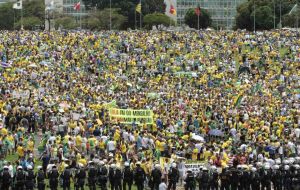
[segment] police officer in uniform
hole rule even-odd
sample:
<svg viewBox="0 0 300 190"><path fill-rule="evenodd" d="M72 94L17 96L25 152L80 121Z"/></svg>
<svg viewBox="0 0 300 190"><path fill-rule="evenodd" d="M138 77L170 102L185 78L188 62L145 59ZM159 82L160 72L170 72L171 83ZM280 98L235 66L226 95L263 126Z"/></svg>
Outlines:
<svg viewBox="0 0 300 190"><path fill-rule="evenodd" d="M96 190L97 173L97 169L95 168L94 163L95 162L91 161L89 162L88 173L88 181L89 189L92 190Z"/></svg>
<svg viewBox="0 0 300 190"><path fill-rule="evenodd" d="M185 179L186 184L185 185L185 190L194 190L195 188L195 179L194 175L190 169L187 171L187 175Z"/></svg>
<svg viewBox="0 0 300 190"><path fill-rule="evenodd" d="M162 173L161 172L159 163L158 165L157 163L151 173L151 175L152 185L151 190L159 190L159 186L161 182Z"/></svg>
<svg viewBox="0 0 300 190"><path fill-rule="evenodd" d="M251 188L252 190L257 189L261 188L260 187L260 176L257 170L257 168L253 167L251 169L250 180Z"/></svg>
<svg viewBox="0 0 300 190"><path fill-rule="evenodd" d="M220 189L223 190L229 190L230 185L229 182L230 172L228 171L228 167L224 167L222 170L221 174L220 175L221 185Z"/></svg>
<svg viewBox="0 0 300 190"><path fill-rule="evenodd" d="M171 190L176 190L176 183L178 182L179 178L179 172L177 168L177 164L176 163L172 163L172 165L171 170L168 175L169 175L168 177L169 181L168 190L173 189Z"/></svg>
<svg viewBox="0 0 300 190"><path fill-rule="evenodd" d="M4 166L3 169L3 170L0 176L1 183L0 186L2 190L9 190L9 188L11 184L12 181L11 176L9 172L9 168L8 166Z"/></svg>
<svg viewBox="0 0 300 190"><path fill-rule="evenodd" d="M146 177L146 176L145 172L143 168L141 168L141 162L137 162L136 164L136 168L134 172L134 178L137 188L137 190L143 190L144 188L144 184Z"/></svg>
<svg viewBox="0 0 300 190"><path fill-rule="evenodd" d="M290 190L292 188L291 185L291 181L292 183L291 178L290 167L289 165L285 165L284 167L283 176L283 189L286 190Z"/></svg>
<svg viewBox="0 0 300 190"><path fill-rule="evenodd" d="M123 190L126 190L126 186L128 186L128 190L131 190L131 187L133 183L133 171L131 170L129 162L125 162L124 166L125 166L123 173Z"/></svg>
<svg viewBox="0 0 300 190"><path fill-rule="evenodd" d="M269 164L265 164L263 171L262 169L261 177L261 181L262 189L266 189L265 188L268 190L271 190L271 177L272 177L271 175L270 166Z"/></svg>
<svg viewBox="0 0 300 190"><path fill-rule="evenodd" d="M212 166L211 169L210 185L210 189L214 190L218 190L218 183L219 177L216 166Z"/></svg>
<svg viewBox="0 0 300 190"><path fill-rule="evenodd" d="M239 176L238 173L238 169L236 167L232 167L230 170L230 175L229 182L231 185L231 189L233 190L237 190L238 186L238 180Z"/></svg>
<svg viewBox="0 0 300 190"><path fill-rule="evenodd" d="M111 188L111 190L114 190L115 188L115 173L116 165L115 164L111 164L109 168L109 171L108 176Z"/></svg>
<svg viewBox="0 0 300 190"><path fill-rule="evenodd" d="M248 170L248 166L244 165L243 164L242 169L243 169L240 181L240 185L241 189L245 190L249 190L250 188L249 182L250 178L250 174Z"/></svg>
<svg viewBox="0 0 300 190"><path fill-rule="evenodd" d="M43 167L41 166L39 166L37 167L38 171L36 174L37 188L39 190L45 190L45 180L44 182L45 178L45 175L43 169Z"/></svg>
<svg viewBox="0 0 300 190"><path fill-rule="evenodd" d="M63 190L70 190L71 187L69 186L71 186L70 181L71 183L71 178L72 176L70 168L68 165L66 165L64 170L60 177L63 181L62 186L63 186Z"/></svg>
<svg viewBox="0 0 300 190"><path fill-rule="evenodd" d="M56 165L53 165L52 168L48 174L49 181L49 185L51 190L57 190L58 186L58 181L59 175Z"/></svg>
<svg viewBox="0 0 300 190"><path fill-rule="evenodd" d="M207 168L205 167L203 167L203 172L201 180L200 184L201 182L201 187L198 188L201 190L208 190L209 188L210 179L210 175Z"/></svg>
<svg viewBox="0 0 300 190"><path fill-rule="evenodd" d="M272 168L272 181L274 190L280 190L282 189L281 180L281 176L282 176L279 165L274 165Z"/></svg>
<svg viewBox="0 0 300 190"><path fill-rule="evenodd" d="M203 173L203 166L200 166L199 169L199 171L196 177L197 183L198 181L199 190L200 190L202 183L201 185L201 181Z"/></svg>
<svg viewBox="0 0 300 190"><path fill-rule="evenodd" d="M35 176L33 169L34 168L30 165L28 165L27 168L27 172L25 174L25 184L26 190L33 190L34 186Z"/></svg>
<svg viewBox="0 0 300 190"><path fill-rule="evenodd" d="M115 190L122 190L122 174L121 167L119 166L117 166L114 173L114 179L115 177L114 184Z"/></svg>
<svg viewBox="0 0 300 190"><path fill-rule="evenodd" d="M84 190L84 189L86 174L83 164L79 164L79 168L76 173L75 176L75 181L76 181L75 185L75 189L78 190L80 190L78 189Z"/></svg>
<svg viewBox="0 0 300 190"><path fill-rule="evenodd" d="M102 161L100 161L99 164L100 166L98 172L99 179L98 182L99 180L100 189L102 190L106 190L107 188L107 180L108 172L107 167L106 167L104 162Z"/></svg>
<svg viewBox="0 0 300 190"><path fill-rule="evenodd" d="M24 190L25 180L25 174L23 170L22 166L18 166L17 168L16 177L16 186L15 184L16 190Z"/></svg>

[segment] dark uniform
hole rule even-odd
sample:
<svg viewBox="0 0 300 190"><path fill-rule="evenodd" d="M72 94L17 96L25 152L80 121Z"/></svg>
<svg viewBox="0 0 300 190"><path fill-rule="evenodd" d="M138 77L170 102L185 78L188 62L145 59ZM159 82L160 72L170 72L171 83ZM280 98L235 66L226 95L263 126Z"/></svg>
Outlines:
<svg viewBox="0 0 300 190"><path fill-rule="evenodd" d="M77 190L82 189L80 190L84 190L84 189L86 174L85 170L83 168L79 168L81 169L78 169L76 174L75 177L76 181L75 188Z"/></svg>
<svg viewBox="0 0 300 190"><path fill-rule="evenodd" d="M210 176L207 169L204 169L203 172L202 176L201 181L202 186L200 187L199 188L199 189L204 190L208 190L209 188L210 180Z"/></svg>
<svg viewBox="0 0 300 190"><path fill-rule="evenodd" d="M242 176L240 180L240 185L241 189L246 190L250 190L250 183L249 185L250 177L250 173L246 170L244 169L243 173L242 171Z"/></svg>
<svg viewBox="0 0 300 190"><path fill-rule="evenodd" d="M28 170L25 176L25 184L26 190L33 190L34 186L35 182L34 184L35 179L35 175L32 169Z"/></svg>
<svg viewBox="0 0 300 190"><path fill-rule="evenodd" d="M137 190L143 190L144 188L144 183L146 178L145 171L139 166L141 165L137 165L137 169L136 167L134 174L134 178L137 188Z"/></svg>
<svg viewBox="0 0 300 190"><path fill-rule="evenodd" d="M262 189L266 189L265 188L268 190L271 190L271 176L272 178L271 171L268 169L264 169L261 174L261 181Z"/></svg>
<svg viewBox="0 0 300 190"><path fill-rule="evenodd" d="M97 173L97 169L94 166L94 164L91 164L88 169L88 183L90 190L96 190Z"/></svg>
<svg viewBox="0 0 300 190"><path fill-rule="evenodd" d="M283 188L284 190L288 190L292 189L291 184L292 180L291 182L291 176L290 169L286 169L286 167L283 173Z"/></svg>
<svg viewBox="0 0 300 190"><path fill-rule="evenodd" d="M220 175L221 185L220 189L223 190L229 190L230 185L229 182L230 172L225 168L224 168L221 173Z"/></svg>
<svg viewBox="0 0 300 190"><path fill-rule="evenodd" d="M101 190L106 190L107 188L107 177L108 171L106 167L106 166L103 165L99 167L98 174L99 178L98 180Z"/></svg>
<svg viewBox="0 0 300 190"><path fill-rule="evenodd" d="M250 175L250 179L251 189L259 189L260 187L260 176L258 172L259 171L253 170L252 170Z"/></svg>
<svg viewBox="0 0 300 190"><path fill-rule="evenodd" d="M57 190L58 186L58 182L59 174L56 168L57 167L53 167L51 171L50 171L48 175L49 181L49 185L51 190Z"/></svg>
<svg viewBox="0 0 300 190"><path fill-rule="evenodd" d="M219 176L216 170L212 171L212 173L210 179L210 189L214 190L218 190L218 180Z"/></svg>
<svg viewBox="0 0 300 190"><path fill-rule="evenodd" d="M156 168L152 170L151 175L152 185L151 189L154 190L159 190L159 185L161 182L162 173L161 172L158 168Z"/></svg>
<svg viewBox="0 0 300 190"><path fill-rule="evenodd" d="M186 182L185 186L185 190L194 190L195 188L195 179L194 174L190 171L188 171L187 174L185 181Z"/></svg>
<svg viewBox="0 0 300 190"><path fill-rule="evenodd" d="M199 190L201 190L201 185L202 187L201 181L203 174L202 168L200 168L200 170L198 174L197 175L196 179L198 182Z"/></svg>
<svg viewBox="0 0 300 190"><path fill-rule="evenodd" d="M71 171L69 167L65 168L65 169L61 175L62 176L60 176L63 181L62 186L63 186L63 190L67 190L66 189L70 190L71 186L70 188L71 184L70 186L71 178Z"/></svg>
<svg viewBox="0 0 300 190"><path fill-rule="evenodd" d="M45 180L44 182L45 178L45 175L43 170L41 169L40 168L36 175L37 186L38 190L45 190Z"/></svg>
<svg viewBox="0 0 300 190"><path fill-rule="evenodd" d="M12 181L11 176L9 172L8 168L5 168L1 174L0 177L1 182L0 186L2 190L9 190L9 188L11 184Z"/></svg>
<svg viewBox="0 0 300 190"><path fill-rule="evenodd" d="M16 173L16 185L15 183L16 190L24 190L25 188L24 189L25 181L25 174L23 170L22 169L18 169L18 171Z"/></svg>
<svg viewBox="0 0 300 190"><path fill-rule="evenodd" d="M169 175L168 177L169 181L168 190L173 189L171 190L176 190L176 185L179 179L179 172L177 168L173 167L172 166L170 173L169 171Z"/></svg>
<svg viewBox="0 0 300 190"><path fill-rule="evenodd" d="M126 186L128 186L128 190L131 190L131 187L133 183L133 172L130 168L129 166L125 166L123 173L123 190L126 190Z"/></svg>
<svg viewBox="0 0 300 190"><path fill-rule="evenodd" d="M273 169L272 176L272 181L274 190L282 190L282 182L281 184L282 175L281 171L278 169L274 170Z"/></svg>
<svg viewBox="0 0 300 190"><path fill-rule="evenodd" d="M238 168L233 167L232 169L231 167L230 173L231 173L230 177L229 182L231 185L231 190L237 190L238 188L239 180L238 182L239 177L238 173L239 173L237 169Z"/></svg>

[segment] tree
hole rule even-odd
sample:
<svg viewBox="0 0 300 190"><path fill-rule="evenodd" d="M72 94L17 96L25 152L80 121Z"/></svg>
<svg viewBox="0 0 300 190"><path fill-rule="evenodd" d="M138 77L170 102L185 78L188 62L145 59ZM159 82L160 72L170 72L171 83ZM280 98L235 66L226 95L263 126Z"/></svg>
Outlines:
<svg viewBox="0 0 300 190"><path fill-rule="evenodd" d="M186 14L184 20L185 18L185 25L186 23L189 27L197 29L198 27L198 17L196 13L195 14L195 9L189 9ZM206 28L210 26L212 22L211 17L207 10L203 9L201 9L201 12L199 18L199 27L202 28Z"/></svg>
<svg viewBox="0 0 300 190"><path fill-rule="evenodd" d="M26 30L34 30L35 26L42 26L43 23L41 22L40 18L32 16L30 17L24 17L23 20L23 28ZM19 20L16 24L16 28L21 28L21 20Z"/></svg>
<svg viewBox="0 0 300 190"><path fill-rule="evenodd" d="M55 21L55 28L71 29L75 29L78 25L77 26L75 19L73 17L63 16L65 17L56 18Z"/></svg>
<svg viewBox="0 0 300 190"><path fill-rule="evenodd" d="M261 30L265 30L272 29L274 26L274 17L272 11L272 9L268 6L260 6L262 7L258 7L255 11L252 12L251 17L254 17L254 13L256 17L255 21L256 25L256 29L257 28Z"/></svg>
<svg viewBox="0 0 300 190"><path fill-rule="evenodd" d="M164 14L160 13L152 13L154 14L149 14L144 17L144 23L147 29L151 29L153 27L151 26L156 26L158 28L159 25L162 25L167 26L171 24L172 25L176 24L175 23L173 20Z"/></svg>
<svg viewBox="0 0 300 190"><path fill-rule="evenodd" d="M12 30L14 27L14 14L15 14L13 9L12 8L13 4L11 3L5 3L0 6L0 29L3 30Z"/></svg>
<svg viewBox="0 0 300 190"><path fill-rule="evenodd" d="M110 9L102 9L104 10L95 11L88 16L83 22L86 28L93 30L109 30L110 28ZM112 8L112 29L117 30L121 29L126 20L126 17L120 14L119 13L120 9L118 9L114 8L113 10Z"/></svg>
<svg viewBox="0 0 300 190"><path fill-rule="evenodd" d="M281 11L282 19L283 21L291 23L292 22L288 20L293 18L288 16L287 15L294 5L296 4L297 0L248 0L237 7L236 24L236 28L242 29L253 30L254 16L254 4L255 2L256 14L256 29L260 30L265 29L270 29L274 28L274 5L275 7L275 26L279 26L278 25L280 21L280 13Z"/></svg>

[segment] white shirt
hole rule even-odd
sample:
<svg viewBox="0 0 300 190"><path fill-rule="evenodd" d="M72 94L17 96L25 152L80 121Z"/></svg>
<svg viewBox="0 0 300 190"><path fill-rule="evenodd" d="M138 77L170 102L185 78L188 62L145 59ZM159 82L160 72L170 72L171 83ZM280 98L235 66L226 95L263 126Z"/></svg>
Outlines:
<svg viewBox="0 0 300 190"><path fill-rule="evenodd" d="M167 189L167 185L163 182L161 184L160 182L159 189L160 190L166 190Z"/></svg>
<svg viewBox="0 0 300 190"><path fill-rule="evenodd" d="M108 151L114 151L115 149L115 145L114 141L108 141L107 146Z"/></svg>

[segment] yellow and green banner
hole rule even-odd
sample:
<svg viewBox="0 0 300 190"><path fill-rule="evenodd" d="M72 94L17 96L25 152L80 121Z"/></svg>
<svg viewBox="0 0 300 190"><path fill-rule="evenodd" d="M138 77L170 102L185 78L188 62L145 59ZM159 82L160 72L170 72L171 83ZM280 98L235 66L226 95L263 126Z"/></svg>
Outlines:
<svg viewBox="0 0 300 190"><path fill-rule="evenodd" d="M124 109L110 108L109 111L110 120L115 120L121 123L126 124L130 124L135 123L139 125L148 124L152 124L154 123L153 118L153 111L151 110L142 110Z"/></svg>

